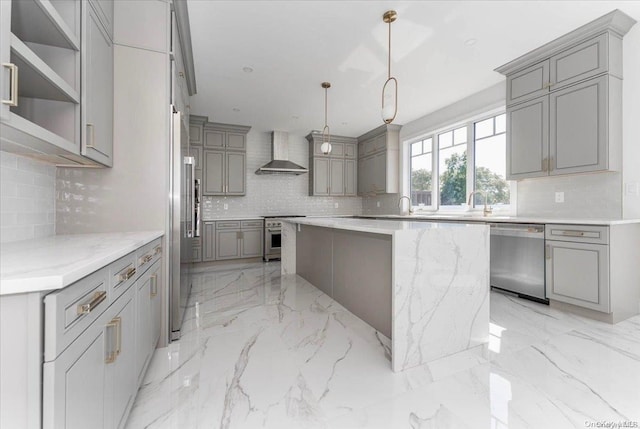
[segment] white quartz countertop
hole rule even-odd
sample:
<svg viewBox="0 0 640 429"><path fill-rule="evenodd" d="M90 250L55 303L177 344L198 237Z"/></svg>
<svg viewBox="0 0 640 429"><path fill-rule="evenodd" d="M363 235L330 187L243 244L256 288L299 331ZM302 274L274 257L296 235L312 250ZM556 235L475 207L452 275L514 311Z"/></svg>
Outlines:
<svg viewBox="0 0 640 429"><path fill-rule="evenodd" d="M207 222L226 221L235 221L256 220L263 220L263 217L259 216L255 216L251 217L226 217L216 218L202 219L202 222Z"/></svg>
<svg viewBox="0 0 640 429"><path fill-rule="evenodd" d="M363 215L358 217L377 219L400 219L404 221L409 221L413 220L422 221L426 220L431 221L453 221L499 223L521 223L544 224L561 224L584 225L611 225L640 223L640 219L574 219L560 218L538 217L512 216L500 216L500 215L484 217L482 215L448 214L414 214L412 215Z"/></svg>
<svg viewBox="0 0 640 429"><path fill-rule="evenodd" d="M335 217L326 218L310 217L303 217L301 218L283 218L283 221L288 223L331 228L363 232L392 235L398 231L415 230L423 230L441 228L463 228L474 227L474 225L459 223L449 223L427 222L399 220L398 221L388 220Z"/></svg>
<svg viewBox="0 0 640 429"><path fill-rule="evenodd" d="M111 263L163 235L162 231L59 235L43 238L2 244L0 248L0 295L56 290L67 286Z"/></svg>

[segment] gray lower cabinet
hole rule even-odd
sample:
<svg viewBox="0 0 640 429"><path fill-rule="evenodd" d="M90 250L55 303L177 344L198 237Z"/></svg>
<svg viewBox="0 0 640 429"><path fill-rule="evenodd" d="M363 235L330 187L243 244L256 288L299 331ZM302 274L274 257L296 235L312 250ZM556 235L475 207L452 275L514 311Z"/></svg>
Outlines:
<svg viewBox="0 0 640 429"><path fill-rule="evenodd" d="M124 427L128 415L160 334L161 300L162 280L161 273L162 259L159 239L61 290L48 294L44 301L44 338L44 362L42 366L42 424L45 429L62 428L70 429L91 427L111 429Z"/></svg>
<svg viewBox="0 0 640 429"><path fill-rule="evenodd" d="M216 259L216 222L203 222L203 226L202 231L201 238L203 246L202 249L202 262L215 261Z"/></svg>
<svg viewBox="0 0 640 429"><path fill-rule="evenodd" d="M203 224L203 232L201 237L203 249L202 261L206 262L235 259L261 257L263 253L263 238L264 232L262 219L256 219L254 220L231 220L205 221Z"/></svg>

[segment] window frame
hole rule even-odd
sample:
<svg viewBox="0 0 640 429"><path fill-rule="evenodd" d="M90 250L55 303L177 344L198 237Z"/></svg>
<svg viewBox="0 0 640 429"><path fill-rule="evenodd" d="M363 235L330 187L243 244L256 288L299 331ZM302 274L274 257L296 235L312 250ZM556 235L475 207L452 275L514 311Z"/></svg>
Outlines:
<svg viewBox="0 0 640 429"><path fill-rule="evenodd" d="M417 212L460 212L464 211L481 212L484 204L475 205L475 198L471 200L471 205L467 207L468 195L475 190L476 166L475 124L507 113L505 106L472 116L464 120L453 122L445 126L436 128L409 140L405 141L408 153L408 174L403 175L408 184L409 196L412 192L411 183L412 165L411 145L432 138L432 206L416 206L412 200L412 211ZM466 152L467 156L466 191L466 199L465 204L458 206L440 206L440 173L439 169L440 153L439 136L466 126L467 132ZM517 192L516 181L508 181L510 188L510 205L500 207L499 212L504 213L516 213ZM507 132L508 125L505 130L505 137ZM494 132L495 130L495 119L494 121Z"/></svg>

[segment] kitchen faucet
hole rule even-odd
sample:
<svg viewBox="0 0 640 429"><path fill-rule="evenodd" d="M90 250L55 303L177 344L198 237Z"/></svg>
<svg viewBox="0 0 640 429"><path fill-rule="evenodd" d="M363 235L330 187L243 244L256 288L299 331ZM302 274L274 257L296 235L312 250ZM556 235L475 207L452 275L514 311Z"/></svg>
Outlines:
<svg viewBox="0 0 640 429"><path fill-rule="evenodd" d="M472 198L474 194L479 194L484 196L484 203L483 216L488 216L492 214L492 208L487 206L487 193L483 191L477 190L472 192L469 194L468 203L467 201L468 206L471 206L472 202Z"/></svg>
<svg viewBox="0 0 640 429"><path fill-rule="evenodd" d="M409 196L401 196L399 199L398 204L398 208L402 209L402 201L404 198L408 199L409 203L409 213L410 215L413 214L411 199Z"/></svg>

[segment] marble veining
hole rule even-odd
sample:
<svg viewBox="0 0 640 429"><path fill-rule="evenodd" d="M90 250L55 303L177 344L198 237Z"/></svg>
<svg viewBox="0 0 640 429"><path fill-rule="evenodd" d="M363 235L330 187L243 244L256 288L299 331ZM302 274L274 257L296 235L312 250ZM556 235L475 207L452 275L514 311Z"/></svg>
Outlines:
<svg viewBox="0 0 640 429"><path fill-rule="evenodd" d="M156 351L127 423L127 428L243 428L456 428L488 429L499 428L583 428L590 422L640 422L640 315L613 326L500 293L491 293L490 343L397 373L390 371L387 343L371 328L320 291L296 275L281 275L279 262L225 265L197 273L187 311L188 327L180 341Z"/></svg>
<svg viewBox="0 0 640 429"><path fill-rule="evenodd" d="M0 251L2 255L0 262L0 295L52 290L63 288L109 264L157 238L163 236L163 231L143 231L136 232L81 234L58 235L37 239L2 244Z"/></svg>

